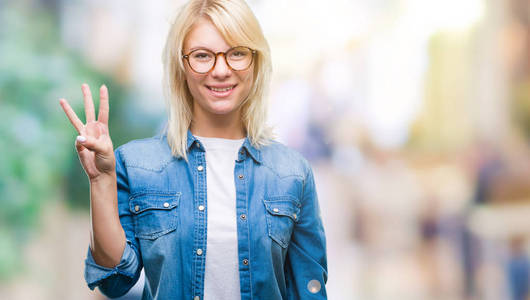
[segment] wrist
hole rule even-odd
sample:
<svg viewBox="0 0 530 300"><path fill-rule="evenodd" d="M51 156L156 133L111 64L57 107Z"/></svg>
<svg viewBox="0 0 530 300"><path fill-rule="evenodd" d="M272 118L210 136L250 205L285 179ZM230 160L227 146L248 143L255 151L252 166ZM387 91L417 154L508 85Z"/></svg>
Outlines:
<svg viewBox="0 0 530 300"><path fill-rule="evenodd" d="M116 172L114 171L107 173L102 173L99 175L95 177L89 179L90 183L91 186L95 185L108 184L110 183L115 184L116 180Z"/></svg>

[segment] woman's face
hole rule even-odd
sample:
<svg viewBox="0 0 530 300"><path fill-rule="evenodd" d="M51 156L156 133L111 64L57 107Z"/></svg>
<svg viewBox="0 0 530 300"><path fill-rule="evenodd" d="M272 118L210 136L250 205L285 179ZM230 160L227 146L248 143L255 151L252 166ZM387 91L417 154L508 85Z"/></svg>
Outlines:
<svg viewBox="0 0 530 300"><path fill-rule="evenodd" d="M199 114L203 116L224 115L228 115L239 114L240 105L248 95L252 84L253 64L247 69L243 71L233 71L227 64L224 56L219 55L214 68L209 72L205 74L200 74L193 71L186 61L184 63L186 70L186 79L188 87L194 100L194 104L193 113L195 118ZM230 45L226 42L213 24L209 21L205 19L201 19L192 29L184 41L184 55L198 48L202 48L210 50L216 53L221 52L225 52L233 46L241 46L239 45Z"/></svg>

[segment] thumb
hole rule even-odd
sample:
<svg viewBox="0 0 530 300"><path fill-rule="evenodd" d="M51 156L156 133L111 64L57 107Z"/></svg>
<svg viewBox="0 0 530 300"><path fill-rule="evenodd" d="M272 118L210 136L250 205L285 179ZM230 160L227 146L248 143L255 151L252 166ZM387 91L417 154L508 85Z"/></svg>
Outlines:
<svg viewBox="0 0 530 300"><path fill-rule="evenodd" d="M103 143L99 141L95 138L91 136L78 136L76 140L81 145L89 150L93 151L97 153L104 154L107 150Z"/></svg>

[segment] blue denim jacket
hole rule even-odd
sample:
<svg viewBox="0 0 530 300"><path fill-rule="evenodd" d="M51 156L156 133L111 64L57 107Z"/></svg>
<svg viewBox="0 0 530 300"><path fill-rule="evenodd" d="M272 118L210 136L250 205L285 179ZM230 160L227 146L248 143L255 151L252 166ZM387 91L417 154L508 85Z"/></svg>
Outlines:
<svg viewBox="0 0 530 300"><path fill-rule="evenodd" d="M207 237L207 223L206 166L204 146L188 130L188 162L172 155L165 136L132 141L115 150L116 162L119 218L128 240L120 262L115 268L107 268L96 264L89 249L85 263L85 277L89 288L94 289L97 285L103 293L111 298L123 295L136 283L143 267L146 278L142 299L203 299ZM326 299L327 264L325 238L312 171L307 161L298 153L277 142L258 148L253 147L247 138L240 149L235 163L234 176L236 191L237 232L241 299ZM206 206L202 211L198 209L199 205Z"/></svg>

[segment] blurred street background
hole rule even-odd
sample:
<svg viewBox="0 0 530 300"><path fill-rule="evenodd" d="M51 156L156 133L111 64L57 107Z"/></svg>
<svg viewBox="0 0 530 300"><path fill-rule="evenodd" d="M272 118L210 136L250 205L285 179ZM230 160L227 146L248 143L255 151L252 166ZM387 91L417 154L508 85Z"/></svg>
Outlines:
<svg viewBox="0 0 530 300"><path fill-rule="evenodd" d="M271 46L274 72L270 95L270 124L275 125L278 139L302 153L313 165L327 240L329 272L328 299L385 300L389 299L426 300L528 300L530 277L530 2L526 0L247 0L259 20ZM81 84L87 82L96 96L100 84L108 85L110 96L110 130L115 148L132 139L149 137L159 132L167 119L161 85L162 71L161 54L170 21L183 1L21 0L0 0L0 299L106 299L97 291L89 291L83 279L84 260L89 242L88 181L78 162L74 147L75 132L59 106L58 99L64 97L83 116ZM124 299L140 299L142 281Z"/></svg>

